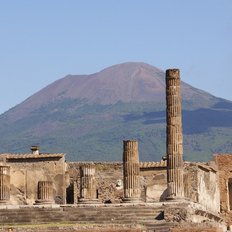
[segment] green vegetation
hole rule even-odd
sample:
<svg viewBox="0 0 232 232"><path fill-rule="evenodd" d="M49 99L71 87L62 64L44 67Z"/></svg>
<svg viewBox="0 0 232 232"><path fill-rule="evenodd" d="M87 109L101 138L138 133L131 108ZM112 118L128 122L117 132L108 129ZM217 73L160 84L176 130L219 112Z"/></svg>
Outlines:
<svg viewBox="0 0 232 232"><path fill-rule="evenodd" d="M129 139L135 139L139 140L140 159L149 161L160 160L165 153L166 140L165 109L162 104L146 103L125 103L119 102L113 105L88 104L84 101L68 99L51 103L33 112L26 117L17 121L8 123L3 114L0 119L0 131L1 135L0 146L0 152L27 153L31 145L36 144L41 144L41 152L62 153L67 153L66 159L71 161L80 160L111 161L120 161L122 158L122 140ZM184 108L183 112L184 144L184 156L186 160L199 161L203 161L210 160L214 152L232 152L232 146L231 138L232 130L232 110L228 107L196 109L189 110L188 108ZM183 105L190 105L184 102Z"/></svg>

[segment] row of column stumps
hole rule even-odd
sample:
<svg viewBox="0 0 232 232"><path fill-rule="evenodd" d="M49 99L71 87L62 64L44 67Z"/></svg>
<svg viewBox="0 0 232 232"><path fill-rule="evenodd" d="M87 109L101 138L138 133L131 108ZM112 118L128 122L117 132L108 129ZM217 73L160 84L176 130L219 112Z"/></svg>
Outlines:
<svg viewBox="0 0 232 232"><path fill-rule="evenodd" d="M166 134L166 142L167 164L167 189L168 191L167 200L173 200L184 197L183 176L183 142L182 125L181 102L181 88L180 73L179 69L167 69L166 72Z"/></svg>

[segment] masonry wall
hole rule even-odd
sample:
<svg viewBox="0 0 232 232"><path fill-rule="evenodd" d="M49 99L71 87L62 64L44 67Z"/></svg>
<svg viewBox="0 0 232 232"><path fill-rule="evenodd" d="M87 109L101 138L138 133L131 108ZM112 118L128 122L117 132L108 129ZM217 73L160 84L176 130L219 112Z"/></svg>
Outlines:
<svg viewBox="0 0 232 232"><path fill-rule="evenodd" d="M10 201L11 204L26 204L33 205L37 199L37 195L38 181L52 181L53 183L54 199L56 203L61 204L65 203L66 199L66 192L65 165L64 158L54 159L48 158L44 160L37 159L33 159L27 160L28 159L14 160L10 160L6 163L10 166L10 174L11 178L10 183L11 183L10 188L11 188L10 192L11 196Z"/></svg>
<svg viewBox="0 0 232 232"><path fill-rule="evenodd" d="M97 193L97 195L99 202L112 203L116 203L120 202L123 196L123 188L122 163L112 163L96 162L95 165ZM68 162L68 171L70 178L70 185L68 189L67 196L67 203L77 203L80 196L80 166L85 162Z"/></svg>
<svg viewBox="0 0 232 232"><path fill-rule="evenodd" d="M215 171L208 166L203 164L190 163L186 162L184 166L184 189L185 197L191 201L200 203L207 209L214 212L219 212L220 208L219 188L217 184L218 178L216 171ZM122 202L123 196L123 167L122 162L115 163L101 162L96 162L96 174L98 197L100 202L111 203L117 203ZM162 165L158 162L144 163L140 163L140 176L141 199L146 202L156 202L165 201L167 194L167 175L166 166ZM77 203L79 195L79 185L80 181L79 172L79 168L82 163L80 162L68 163L68 171L70 178L70 185L68 195L68 203Z"/></svg>
<svg viewBox="0 0 232 232"><path fill-rule="evenodd" d="M109 203L118 203L122 202L123 196L123 166L122 162L111 162L113 163L105 162L95 162L96 168L96 176L97 186L98 198L100 202ZM141 198L145 201L162 201L165 197L167 185L166 182L166 167L148 167L146 168L140 168L140 178ZM67 195L68 203L77 203L79 195L79 185L80 181L79 168L83 162L68 162L68 171L70 178L70 185L68 189Z"/></svg>
<svg viewBox="0 0 232 232"><path fill-rule="evenodd" d="M220 198L221 211L222 215L226 217L226 220L228 224L232 225L232 213L230 203L230 198L232 197L232 193L231 188L229 191L229 181L232 177L232 154L218 154L214 155L214 160L218 168L219 178Z"/></svg>
<svg viewBox="0 0 232 232"><path fill-rule="evenodd" d="M198 175L197 174L198 186L198 203L199 203L207 208L205 209L215 212L220 212L220 195L218 181L218 176L216 172L206 169L202 168L204 167L199 166Z"/></svg>
<svg viewBox="0 0 232 232"><path fill-rule="evenodd" d="M186 198L191 200L191 201L199 203L203 206L208 210L215 212L220 212L220 192L218 183L218 179L219 179L217 171L213 168L206 164L200 163L193 163L187 162L185 163L184 172L184 186L185 196Z"/></svg>
<svg viewBox="0 0 232 232"><path fill-rule="evenodd" d="M140 171L142 183L142 199L143 199L147 202L157 202L164 201L167 196L167 174L166 167L148 167L144 168L140 168Z"/></svg>

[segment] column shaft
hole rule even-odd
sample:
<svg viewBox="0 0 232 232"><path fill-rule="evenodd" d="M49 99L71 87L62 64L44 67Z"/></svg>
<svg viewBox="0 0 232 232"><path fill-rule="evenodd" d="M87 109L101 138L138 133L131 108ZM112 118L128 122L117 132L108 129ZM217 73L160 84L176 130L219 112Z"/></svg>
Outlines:
<svg viewBox="0 0 232 232"><path fill-rule="evenodd" d="M10 167L8 166L0 166L0 203L7 203L10 199Z"/></svg>
<svg viewBox="0 0 232 232"><path fill-rule="evenodd" d="M80 166L80 196L79 203L93 203L97 202L96 186L95 171L95 165L93 164L84 164Z"/></svg>
<svg viewBox="0 0 232 232"><path fill-rule="evenodd" d="M123 170L124 190L124 201L139 201L140 199L140 175L139 158L138 147L138 143L137 141L129 140L125 140L127 141L123 141Z"/></svg>
<svg viewBox="0 0 232 232"><path fill-rule="evenodd" d="M38 184L38 190L37 195L38 193L38 199L36 201L37 204L50 204L54 202L53 189L53 182L51 181L39 181Z"/></svg>
<svg viewBox="0 0 232 232"><path fill-rule="evenodd" d="M167 199L182 198L184 194L183 191L183 143L182 126L181 103L181 92L180 88L181 84L180 77L178 69L170 69L166 71L166 109L167 131L166 151L167 153L167 177L168 191L168 195Z"/></svg>

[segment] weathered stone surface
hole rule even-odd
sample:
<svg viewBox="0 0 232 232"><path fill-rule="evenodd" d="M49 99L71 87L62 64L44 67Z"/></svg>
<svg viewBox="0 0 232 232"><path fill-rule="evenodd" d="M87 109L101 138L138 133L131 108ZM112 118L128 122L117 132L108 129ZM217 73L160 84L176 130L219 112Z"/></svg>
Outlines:
<svg viewBox="0 0 232 232"><path fill-rule="evenodd" d="M208 210L217 213L221 212L220 211L220 195L219 186L214 183L218 183L219 180L217 171L212 167L209 165L201 163L192 163L186 162L184 165L184 193L186 198L194 202L198 202Z"/></svg>
<svg viewBox="0 0 232 232"><path fill-rule="evenodd" d="M166 146L167 158L167 174L168 194L167 199L183 198L184 194L183 181L183 145L182 124L181 105L180 78L179 69L167 69L166 72L166 105L167 137L167 142Z"/></svg>
<svg viewBox="0 0 232 232"><path fill-rule="evenodd" d="M10 199L10 166L4 165L0 165L0 204L7 204Z"/></svg>
<svg viewBox="0 0 232 232"><path fill-rule="evenodd" d="M232 226L232 190L231 186L232 186L231 182L232 178L232 154L215 154L214 156L214 160L218 168L219 180L218 182L220 190L220 207L221 214L226 217L225 218L228 224Z"/></svg>
<svg viewBox="0 0 232 232"><path fill-rule="evenodd" d="M97 200L96 180L95 175L95 165L92 163L88 163L90 164L84 164L80 166L80 195L79 202L82 203L91 203Z"/></svg>
<svg viewBox="0 0 232 232"><path fill-rule="evenodd" d="M114 162L110 163L104 162L94 162L96 173L95 172L96 178L96 184L99 202L105 202L118 203L122 201L123 195L123 187L122 185L119 189L117 186L118 180L123 180L123 166L122 162ZM72 192L74 201L79 198L80 198L80 166L84 164L84 162L72 162L68 163L68 171L70 178L71 185L73 185L73 190ZM85 162L88 163L90 162Z"/></svg>
<svg viewBox="0 0 232 232"><path fill-rule="evenodd" d="M36 204L52 204L54 203L53 186L53 182L51 181L39 181L38 184L38 199L36 200Z"/></svg>
<svg viewBox="0 0 232 232"><path fill-rule="evenodd" d="M128 201L132 202L133 201L139 201L141 192L140 191L140 168L139 161L138 146L138 142L134 140L127 140L123 141L123 173L124 193L124 198L123 200L128 202Z"/></svg>
<svg viewBox="0 0 232 232"><path fill-rule="evenodd" d="M202 225L203 226L197 225L188 225L190 226L186 226L182 228L173 228L169 231L172 232L222 232L225 231L221 228L213 227L207 228L206 226Z"/></svg>
<svg viewBox="0 0 232 232"><path fill-rule="evenodd" d="M42 180L47 181L53 181L54 198L57 204L64 204L66 201L66 188L68 184L66 177L66 169L65 158L64 154L48 154L40 153L38 154L2 154L0 155L6 159L6 163L10 168L10 192L11 196L10 199L9 204L13 205L17 205L26 204L33 205L38 197L37 195L38 181Z"/></svg>

